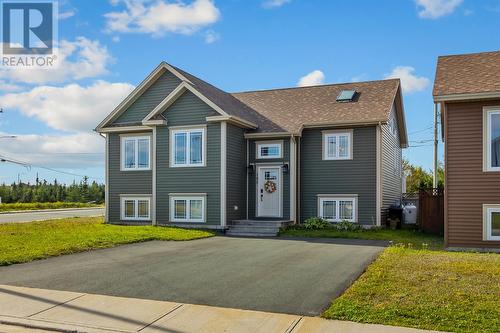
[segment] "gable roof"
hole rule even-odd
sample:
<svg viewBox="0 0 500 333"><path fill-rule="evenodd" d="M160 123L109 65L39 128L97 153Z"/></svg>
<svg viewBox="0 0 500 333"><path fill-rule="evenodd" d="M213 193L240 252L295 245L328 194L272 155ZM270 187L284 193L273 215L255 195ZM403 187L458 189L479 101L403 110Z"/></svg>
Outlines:
<svg viewBox="0 0 500 333"><path fill-rule="evenodd" d="M391 114L392 106L396 103L401 134L400 142L403 146L407 145L407 138L401 92L399 79L337 84L233 93L228 93L210 84L183 70L163 62L95 129L98 131L107 126L131 105L165 70L169 70L183 82L143 119L143 125L155 119L188 89L217 111L222 116L213 118L217 120L232 120L249 128L254 129L256 133L283 133L299 135L304 127L315 126L343 126L373 124L387 122ZM356 98L351 102L345 103L337 102L336 98L342 90L353 90L357 91Z"/></svg>
<svg viewBox="0 0 500 333"><path fill-rule="evenodd" d="M474 97L478 98L498 95L500 98L500 50L493 52L488 52L469 54L442 56L438 57L433 93L434 99L436 101L455 99L469 99Z"/></svg>

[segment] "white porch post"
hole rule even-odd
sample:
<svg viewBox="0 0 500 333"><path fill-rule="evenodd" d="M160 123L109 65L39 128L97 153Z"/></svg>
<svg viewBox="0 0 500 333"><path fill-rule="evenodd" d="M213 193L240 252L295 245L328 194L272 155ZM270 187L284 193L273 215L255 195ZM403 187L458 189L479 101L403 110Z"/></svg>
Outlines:
<svg viewBox="0 0 500 333"><path fill-rule="evenodd" d="M227 151L227 122L222 120L221 125L221 147L220 152L221 156L220 169L221 167L220 184L220 222L222 227L226 227L226 171L227 165L226 167L227 155L226 157Z"/></svg>

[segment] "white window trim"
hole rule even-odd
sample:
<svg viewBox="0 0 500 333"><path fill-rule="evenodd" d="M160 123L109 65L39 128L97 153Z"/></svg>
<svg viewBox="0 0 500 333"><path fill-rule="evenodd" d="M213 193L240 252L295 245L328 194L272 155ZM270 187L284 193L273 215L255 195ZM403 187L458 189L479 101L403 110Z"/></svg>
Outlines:
<svg viewBox="0 0 500 333"><path fill-rule="evenodd" d="M121 220L142 221L150 221L151 219L151 197L149 196L121 196L120 198L120 202ZM148 214L147 218L138 216L138 201L147 201L148 203ZM125 212L125 201L134 201L135 209L135 217L126 217Z"/></svg>
<svg viewBox="0 0 500 333"><path fill-rule="evenodd" d="M500 172L500 167L492 167L491 164L492 160L491 159L491 153L492 155L491 146L492 137L491 128L491 123L492 115L500 114L500 105L495 107L484 107L483 110L483 171L488 172Z"/></svg>
<svg viewBox="0 0 500 333"><path fill-rule="evenodd" d="M488 241L500 241L500 236L492 236L492 222L491 217L493 212L500 212L500 204L484 204L483 207L483 240Z"/></svg>
<svg viewBox="0 0 500 333"><path fill-rule="evenodd" d="M207 209L206 200L206 194L190 194L186 195L180 194L170 194L170 222L178 222L201 223L206 223L206 207ZM202 219L191 219L189 215L190 215L190 200L202 200ZM175 200L187 200L186 209L186 218L184 219L175 218Z"/></svg>
<svg viewBox="0 0 500 333"><path fill-rule="evenodd" d="M338 218L332 219L327 219L327 221L332 222L339 222L346 221L354 223L358 223L358 196L353 194L322 194L318 196L318 216L323 218L323 201L336 201L336 213L339 217L339 201L353 201L353 219L342 219Z"/></svg>
<svg viewBox="0 0 500 333"><path fill-rule="evenodd" d="M170 163L170 167L206 167L206 153L207 147L206 130L206 126L191 126L189 127L169 127L170 136L169 143L170 149L169 157ZM190 137L187 138L187 143L186 164L175 164L175 149L174 138L176 133L190 133L193 132L202 132L202 164L194 164L190 163Z"/></svg>
<svg viewBox="0 0 500 333"><path fill-rule="evenodd" d="M151 135L143 134L139 134L135 135L120 135L120 171L144 171L151 170L151 156L152 158L151 149ZM135 150L135 166L132 168L125 168L125 140L134 140ZM138 162L139 155L138 142L141 139L148 139L148 167L139 167Z"/></svg>
<svg viewBox="0 0 500 333"><path fill-rule="evenodd" d="M328 131L322 131L322 160L353 160L353 130L330 130ZM333 136L337 136L337 142L339 142L338 138L344 135L348 135L348 155L345 157L328 157L328 138ZM338 150L338 144L337 147Z"/></svg>
<svg viewBox="0 0 500 333"><path fill-rule="evenodd" d="M283 142L284 141L281 140L277 141L264 141L256 142L256 158L259 159L282 159L283 157ZM261 153L261 148L263 147L278 147L279 149L279 155L277 156L263 156Z"/></svg>

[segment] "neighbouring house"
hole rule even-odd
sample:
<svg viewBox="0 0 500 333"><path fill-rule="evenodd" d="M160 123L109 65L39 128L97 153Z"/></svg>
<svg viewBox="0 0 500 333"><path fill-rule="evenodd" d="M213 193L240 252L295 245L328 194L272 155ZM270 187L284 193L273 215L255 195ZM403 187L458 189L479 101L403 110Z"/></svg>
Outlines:
<svg viewBox="0 0 500 333"><path fill-rule="evenodd" d="M445 166L445 243L448 248L477 248L500 249L500 52L486 52L484 53L444 56L438 58L436 75L433 94L435 103L440 104L443 134Z"/></svg>
<svg viewBox="0 0 500 333"><path fill-rule="evenodd" d="M229 229L230 234L275 234L281 223L300 223L310 217L320 216L332 222L349 221L366 226L382 226L387 208L401 199L402 181L402 149L408 145L400 83L399 79L232 93L227 93L180 69L163 62L95 129L106 137L106 221L110 223L168 225L222 229Z"/></svg>

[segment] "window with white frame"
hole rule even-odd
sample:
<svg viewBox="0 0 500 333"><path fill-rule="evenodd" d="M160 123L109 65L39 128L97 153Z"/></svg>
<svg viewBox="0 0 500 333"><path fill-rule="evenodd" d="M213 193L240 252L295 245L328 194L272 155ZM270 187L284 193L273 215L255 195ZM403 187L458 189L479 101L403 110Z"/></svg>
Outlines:
<svg viewBox="0 0 500 333"><path fill-rule="evenodd" d="M150 136L121 136L121 170L146 170L150 169Z"/></svg>
<svg viewBox="0 0 500 333"><path fill-rule="evenodd" d="M330 222L339 222L344 221L353 222L357 222L357 197L326 197L319 197L319 216L324 219Z"/></svg>
<svg viewBox="0 0 500 333"><path fill-rule="evenodd" d="M323 160L341 160L352 159L352 132L351 131L347 132L323 132Z"/></svg>
<svg viewBox="0 0 500 333"><path fill-rule="evenodd" d="M396 130L396 125L395 118L391 116L388 122L388 127L390 132L391 132L395 137L397 133Z"/></svg>
<svg viewBox="0 0 500 333"><path fill-rule="evenodd" d="M485 226L484 224L485 238L487 240L500 240L500 205L484 205L484 219Z"/></svg>
<svg viewBox="0 0 500 333"><path fill-rule="evenodd" d="M186 167L205 166L205 143L206 139L205 134L205 128L198 128L194 129L171 129L171 166L176 167Z"/></svg>
<svg viewBox="0 0 500 333"><path fill-rule="evenodd" d="M121 220L150 220L150 197L129 197L121 197Z"/></svg>
<svg viewBox="0 0 500 333"><path fill-rule="evenodd" d="M205 196L187 196L178 195L170 197L170 221L175 222L205 222Z"/></svg>
<svg viewBox="0 0 500 333"><path fill-rule="evenodd" d="M486 157L486 171L500 171L500 110L491 110L486 112L486 147L485 151L487 156Z"/></svg>
<svg viewBox="0 0 500 333"><path fill-rule="evenodd" d="M256 144L257 148L257 158L259 159L263 159L282 158L282 142L259 142Z"/></svg>

